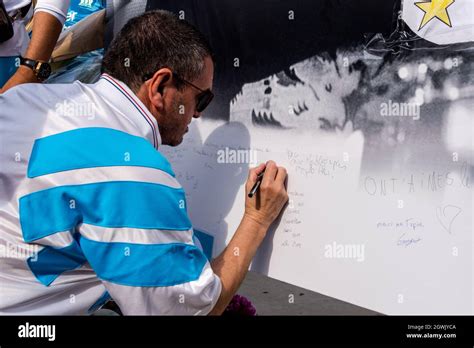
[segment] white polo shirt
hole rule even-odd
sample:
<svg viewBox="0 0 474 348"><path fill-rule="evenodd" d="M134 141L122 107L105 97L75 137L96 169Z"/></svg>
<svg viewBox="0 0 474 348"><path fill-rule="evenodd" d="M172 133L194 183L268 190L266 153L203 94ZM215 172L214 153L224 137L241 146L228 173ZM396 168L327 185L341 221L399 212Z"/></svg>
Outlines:
<svg viewBox="0 0 474 348"><path fill-rule="evenodd" d="M93 312L111 296L125 314L207 314L215 306L221 291L221 281L213 272L197 241L186 211L185 193L176 179L169 163L157 150L161 140L155 119L127 86L104 73L96 84L75 83L61 85L28 84L11 89L0 97L0 314L35 315L85 314Z"/></svg>

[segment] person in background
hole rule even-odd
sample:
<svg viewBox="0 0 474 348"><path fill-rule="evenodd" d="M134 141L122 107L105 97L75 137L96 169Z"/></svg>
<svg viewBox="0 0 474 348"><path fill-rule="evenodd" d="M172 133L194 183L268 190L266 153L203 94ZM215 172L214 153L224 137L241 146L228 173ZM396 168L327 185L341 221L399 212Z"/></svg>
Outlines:
<svg viewBox="0 0 474 348"><path fill-rule="evenodd" d="M42 82L50 75L51 69L48 63L67 16L70 1L64 0L38 0L33 11L31 0L1 0L3 16L2 25L10 25L13 35L5 41L0 43L0 94L19 84L27 83ZM33 27L31 41L26 31L25 25L33 12Z"/></svg>
<svg viewBox="0 0 474 348"><path fill-rule="evenodd" d="M106 8L106 0L70 0L70 6L68 11L66 20L64 24L64 29L67 29L78 23L80 21L92 14Z"/></svg>

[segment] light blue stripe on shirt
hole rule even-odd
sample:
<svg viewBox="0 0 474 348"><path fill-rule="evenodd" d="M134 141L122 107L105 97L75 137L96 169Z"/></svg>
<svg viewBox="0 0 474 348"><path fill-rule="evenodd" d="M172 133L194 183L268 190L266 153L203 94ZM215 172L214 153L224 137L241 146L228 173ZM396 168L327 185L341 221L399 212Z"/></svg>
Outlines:
<svg viewBox="0 0 474 348"><path fill-rule="evenodd" d="M193 281L198 279L208 259L203 254L196 246L181 243L161 244L108 243L89 240L80 236L80 245L90 264L100 279L121 285L147 287L161 287L177 285Z"/></svg>
<svg viewBox="0 0 474 348"><path fill-rule="evenodd" d="M63 248L55 248L47 246L36 254L35 256L31 257L27 260L28 265L33 274L43 285L48 286L60 275L64 272L75 269L79 267L86 262L84 255L77 242L75 240L72 244Z"/></svg>
<svg viewBox="0 0 474 348"><path fill-rule="evenodd" d="M108 128L92 127L72 130L41 138L35 140L28 167L27 177L31 178L63 171L86 168L116 166L138 166L159 169L175 177L168 160L151 145L146 139L120 131Z"/></svg>
<svg viewBox="0 0 474 348"><path fill-rule="evenodd" d="M189 230L192 226L186 211L185 195L184 190L153 183L126 181L115 181L89 184L61 186L35 192L20 198L19 203L20 220L24 241L30 242L58 232L69 230L81 223L85 223L103 227L125 227L145 229L178 230Z"/></svg>
<svg viewBox="0 0 474 348"><path fill-rule="evenodd" d="M198 230L194 228L193 230L194 234L194 238L195 236L199 241L203 249L203 252L208 259L208 260L212 260L212 255L214 238L213 236L204 232Z"/></svg>

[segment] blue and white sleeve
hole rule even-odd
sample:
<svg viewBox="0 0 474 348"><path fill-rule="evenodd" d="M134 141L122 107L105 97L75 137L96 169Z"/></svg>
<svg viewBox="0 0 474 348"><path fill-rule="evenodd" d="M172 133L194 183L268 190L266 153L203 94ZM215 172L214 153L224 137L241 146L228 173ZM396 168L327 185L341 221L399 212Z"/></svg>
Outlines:
<svg viewBox="0 0 474 348"><path fill-rule="evenodd" d="M95 205L95 214L91 213L92 220L80 226L80 246L86 258L124 314L147 315L161 314L184 315L206 315L211 311L220 296L221 288L221 281L214 273L207 258L193 240L193 230L186 211L184 190L167 173L155 171L153 181L117 182L105 182L90 195L100 197ZM141 172L142 178L149 169L139 168L127 168L135 172Z"/></svg>
<svg viewBox="0 0 474 348"><path fill-rule="evenodd" d="M187 214L185 193L176 179L168 161L144 139L117 130L105 128L82 128L37 139L31 153L24 193L19 199L20 221L25 242L45 241L54 242L54 248L46 246L39 261L32 264L31 270L41 284L49 287L64 271L72 271L87 262L125 314L146 315L160 314L187 315L208 314L216 304L221 292L221 280L213 272L208 260L193 239L193 229Z"/></svg>

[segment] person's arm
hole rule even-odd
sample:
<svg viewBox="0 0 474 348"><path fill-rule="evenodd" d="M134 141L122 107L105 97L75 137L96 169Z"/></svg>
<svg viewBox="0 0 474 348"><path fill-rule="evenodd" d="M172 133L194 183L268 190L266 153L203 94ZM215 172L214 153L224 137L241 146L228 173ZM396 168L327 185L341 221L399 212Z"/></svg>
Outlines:
<svg viewBox="0 0 474 348"><path fill-rule="evenodd" d="M42 11L36 11L34 15L34 20L33 24L32 37L24 56L26 58L39 61L49 61L52 53L62 29L63 23L55 16L50 13ZM0 91L2 93L17 85L25 83L32 83L39 82L32 70L32 69L20 65L16 72L6 83Z"/></svg>
<svg viewBox="0 0 474 348"><path fill-rule="evenodd" d="M287 174L283 167L277 167L273 161L269 161L266 165L262 165L250 171L248 180L246 184L246 194L250 191L257 178L258 174L265 170L263 180L258 194L252 198L246 197L246 204L244 216L232 239L223 252L210 263L215 274L219 276L222 286L220 297L209 315L218 315L222 314L241 284L248 270L250 264L257 250L264 238L271 224L277 217L288 200L288 195L285 186Z"/></svg>
<svg viewBox="0 0 474 348"><path fill-rule="evenodd" d="M85 221L98 221L107 222L104 226L84 222L77 228L81 250L97 276L125 315L194 315L221 314L240 285L248 269L250 262L263 239L270 225L280 212L287 199L284 183L287 172L270 161L266 167L260 191L253 199L247 198L244 218L231 241L223 253L210 263L201 250L194 242L192 225L187 214L185 202L185 192L165 165L160 169L131 166L123 173L134 181L106 182L100 183L101 192L110 192L98 208L89 204L81 204L81 213ZM265 165L251 170L246 186L248 192ZM110 169L102 167L103 177L107 176ZM132 198L122 199L125 193L129 193ZM93 198L100 202L101 198Z"/></svg>

